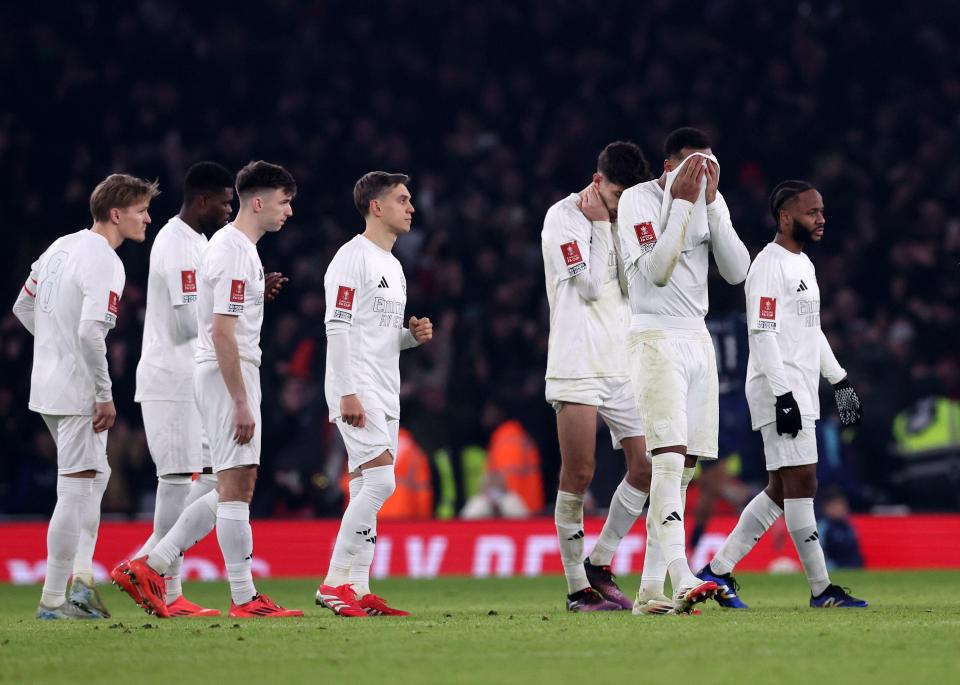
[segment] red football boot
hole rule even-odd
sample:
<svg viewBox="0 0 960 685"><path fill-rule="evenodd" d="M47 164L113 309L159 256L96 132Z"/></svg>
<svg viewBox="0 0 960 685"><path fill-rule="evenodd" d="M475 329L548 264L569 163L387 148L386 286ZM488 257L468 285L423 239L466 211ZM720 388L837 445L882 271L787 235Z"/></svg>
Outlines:
<svg viewBox="0 0 960 685"><path fill-rule="evenodd" d="M149 610L139 590L133 581L129 574L129 561L123 561L110 571L110 577L114 585L133 599L143 610Z"/></svg>
<svg viewBox="0 0 960 685"><path fill-rule="evenodd" d="M365 595L359 599L358 604L369 616L411 616L410 612L390 607L384 599L371 593Z"/></svg>
<svg viewBox="0 0 960 685"><path fill-rule="evenodd" d="M205 608L198 605L188 600L182 595L166 606L171 617L214 617L221 616L221 612L217 609Z"/></svg>
<svg viewBox="0 0 960 685"><path fill-rule="evenodd" d="M268 618L301 617L305 614L299 610L286 609L278 605L265 595L257 594L249 601L240 605L231 602L231 606L229 614L230 618Z"/></svg>
<svg viewBox="0 0 960 685"><path fill-rule="evenodd" d="M129 561L127 574L136 586L146 606L145 608L160 618L169 618L170 614L167 609L165 583L163 576L148 565L146 555Z"/></svg>
<svg viewBox="0 0 960 685"><path fill-rule="evenodd" d="M344 617L366 617L367 613L359 604L355 593L351 585L346 584L338 586L321 585L316 593L316 603L331 610L334 614Z"/></svg>

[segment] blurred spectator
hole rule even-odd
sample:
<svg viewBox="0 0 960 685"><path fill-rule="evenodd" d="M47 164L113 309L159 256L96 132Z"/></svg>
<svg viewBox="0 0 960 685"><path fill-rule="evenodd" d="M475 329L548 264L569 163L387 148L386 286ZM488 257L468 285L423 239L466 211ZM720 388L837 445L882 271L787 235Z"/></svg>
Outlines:
<svg viewBox="0 0 960 685"><path fill-rule="evenodd" d="M840 568L862 568L864 564L857 535L849 519L849 503L841 490L835 488L826 490L820 501L821 515L818 524L818 530L826 561L829 569Z"/></svg>

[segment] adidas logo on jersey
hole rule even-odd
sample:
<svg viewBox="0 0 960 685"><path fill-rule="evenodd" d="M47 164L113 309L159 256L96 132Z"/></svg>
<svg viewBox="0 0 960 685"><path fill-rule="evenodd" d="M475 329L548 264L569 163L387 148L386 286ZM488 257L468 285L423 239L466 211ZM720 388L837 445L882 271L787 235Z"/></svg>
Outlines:
<svg viewBox="0 0 960 685"><path fill-rule="evenodd" d="M381 279L378 285L378 288L389 288L389 286L385 278L386 277L381 277Z"/></svg>
<svg viewBox="0 0 960 685"><path fill-rule="evenodd" d="M808 288L803 280L801 280L801 281L798 288L797 287L797 292L802 292L808 290Z"/></svg>
<svg viewBox="0 0 960 685"><path fill-rule="evenodd" d="M675 511L670 513L662 523L664 525L671 521L681 522L682 520L679 514Z"/></svg>

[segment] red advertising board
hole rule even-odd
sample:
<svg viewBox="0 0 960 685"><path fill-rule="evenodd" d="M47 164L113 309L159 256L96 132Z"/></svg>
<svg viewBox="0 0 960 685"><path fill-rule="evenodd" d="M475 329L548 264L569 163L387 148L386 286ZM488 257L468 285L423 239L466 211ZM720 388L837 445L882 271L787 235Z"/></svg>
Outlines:
<svg viewBox="0 0 960 685"><path fill-rule="evenodd" d="M464 575L477 577L554 574L562 572L553 520L548 517L524 520L384 522L378 529L377 550L371 572L376 578L389 576L427 578L442 575ZM856 516L852 519L868 569L905 569L960 568L960 515L892 517ZM332 520L262 520L254 522L254 573L262 577L319 577L324 574L339 523ZM46 523L0 523L0 582L35 583L44 579ZM111 566L134 553L151 532L148 523L102 523L96 554L96 572L102 581ZM781 518L739 566L740 570L799 570L795 550ZM190 579L223 579L223 563L214 535L210 535L186 554L183 572ZM691 567L698 568L710 560L736 522L734 517L716 517L690 557ZM638 573L642 568L645 537L642 524L624 539L612 565L615 574ZM602 526L603 519L587 519L585 549L589 551Z"/></svg>

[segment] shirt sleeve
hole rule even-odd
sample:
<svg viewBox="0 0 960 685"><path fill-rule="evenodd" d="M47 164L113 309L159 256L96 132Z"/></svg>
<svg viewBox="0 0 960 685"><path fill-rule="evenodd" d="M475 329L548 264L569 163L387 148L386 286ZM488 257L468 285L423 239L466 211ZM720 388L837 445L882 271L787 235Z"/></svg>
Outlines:
<svg viewBox="0 0 960 685"><path fill-rule="evenodd" d="M120 309L120 301L124 285L122 265L118 266L118 260L109 260L101 258L87 260L82 280L82 301L80 321L96 321L105 323L111 329L115 326Z"/></svg>
<svg viewBox="0 0 960 685"><path fill-rule="evenodd" d="M782 302L783 285L781 271L778 263L769 259L758 258L754 263L746 280L746 294L748 329L750 333L763 331L775 333L779 333L781 321L781 311L778 303Z"/></svg>
<svg viewBox="0 0 960 685"><path fill-rule="evenodd" d="M206 265L209 270L208 278L213 288L214 298L213 313L236 316L243 314L248 295L247 291L251 288L256 277L247 255L239 248L225 245L226 249L213 249Z"/></svg>
<svg viewBox="0 0 960 685"><path fill-rule="evenodd" d="M24 283L13 306L13 313L27 330L33 335L35 330L35 315L36 297L38 285L38 266L39 262L35 262L31 267L30 274Z"/></svg>
<svg viewBox="0 0 960 685"><path fill-rule="evenodd" d="M750 264L750 257L749 252L737 234L733 226L729 210L721 193L718 191L714 202L707 205L707 213L708 223L711 239L711 248L721 276L732 285L741 283L746 277Z"/></svg>
<svg viewBox="0 0 960 685"><path fill-rule="evenodd" d="M618 224L628 282L640 274L658 287L663 287L668 283L682 251L690 218L694 205L686 200L676 199L671 203L666 225L661 231L661 207L645 195L638 192L622 194L618 209Z"/></svg>
<svg viewBox="0 0 960 685"><path fill-rule="evenodd" d="M325 275L324 282L326 308L325 313L325 323L336 321L352 326L357 302L358 293L362 283L362 266L360 260L354 256L340 253L332 261Z"/></svg>
<svg viewBox="0 0 960 685"><path fill-rule="evenodd" d="M565 207L551 212L546 219L548 224L547 237L548 243L546 252L554 264L554 270L560 282L576 277L589 271L589 263L591 244L591 222L578 211L574 213Z"/></svg>
<svg viewBox="0 0 960 685"><path fill-rule="evenodd" d="M820 362L821 374L832 386L847 377L847 373L839 363L824 332L820 330Z"/></svg>

